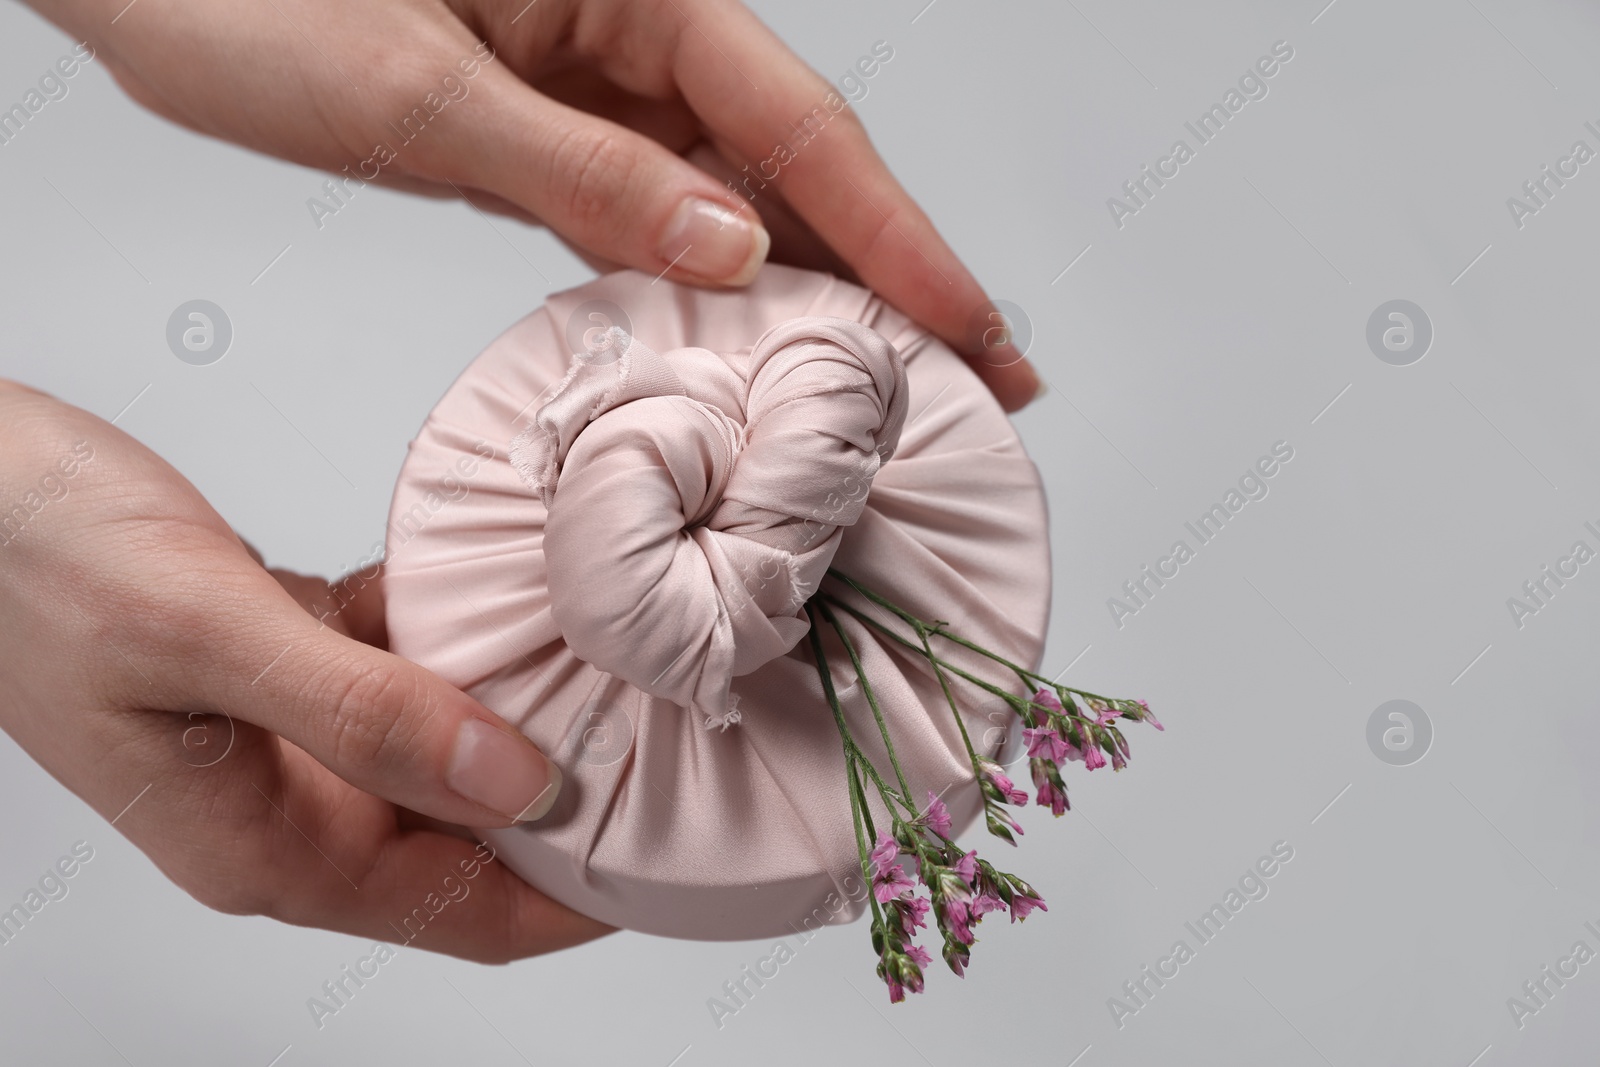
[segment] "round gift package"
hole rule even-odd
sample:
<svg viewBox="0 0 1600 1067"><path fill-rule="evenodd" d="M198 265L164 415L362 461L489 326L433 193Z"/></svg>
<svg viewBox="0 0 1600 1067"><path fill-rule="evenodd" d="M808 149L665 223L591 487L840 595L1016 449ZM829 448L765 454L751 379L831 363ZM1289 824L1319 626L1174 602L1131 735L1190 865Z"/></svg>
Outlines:
<svg viewBox="0 0 1600 1067"><path fill-rule="evenodd" d="M714 940L768 937L858 917L866 901L840 734L815 663L807 604L820 589L873 617L883 612L840 577L1030 669L1041 659L1051 591L1046 508L1038 473L998 404L964 362L935 337L868 291L823 274L769 265L746 290L703 291L627 270L555 296L494 341L453 384L413 440L392 501L387 540L387 619L392 651L434 671L522 730L563 772L557 804L540 821L483 832L505 864L546 895L608 924L668 936ZM981 805L962 731L927 660L844 609L834 613L861 663L915 796L941 795L959 829ZM888 768L877 725L845 645L829 623L818 633L841 711L864 752ZM1000 706L969 704L971 688L955 692L967 734L981 755L1001 755L1016 717ZM977 675L994 666L953 646L939 654Z"/></svg>

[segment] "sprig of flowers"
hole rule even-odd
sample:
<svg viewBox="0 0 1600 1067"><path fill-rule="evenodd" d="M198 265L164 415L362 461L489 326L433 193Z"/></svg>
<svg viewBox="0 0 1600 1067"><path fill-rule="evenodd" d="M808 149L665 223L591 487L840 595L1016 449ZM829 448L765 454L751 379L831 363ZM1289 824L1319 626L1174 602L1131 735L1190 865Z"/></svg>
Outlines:
<svg viewBox="0 0 1600 1067"><path fill-rule="evenodd" d="M1020 718L1038 804L1059 817L1071 808L1060 769L1065 762L1081 762L1089 772L1107 765L1121 771L1129 759L1128 742L1115 721L1145 722L1164 730L1144 701L1110 698L1057 683L950 632L945 621L923 621L837 571L828 572L909 629L911 637L830 592L821 592L806 605L811 620L810 641L822 685L843 742L852 814L863 873L871 885L871 941L892 1003L921 990L932 955L913 940L931 915L942 944L941 954L952 971L963 977L976 939L972 929L990 912L1009 911L1013 923L1047 907L1039 893L1023 879L994 867L972 851L963 852L951 839L952 820L942 799L930 791L919 808L897 757L888 727L854 645L834 608L927 659L961 733L982 796L987 830L1015 846L1022 829L1006 808L1026 805L1029 799L997 763L975 751L952 689L951 678L959 679L1004 702ZM888 783L853 738L834 687L820 633L826 623L848 656L887 753L896 782ZM934 640L951 642L1006 668L1020 683L1024 696L975 676L935 653ZM877 830L868 801L870 786L890 818L888 828Z"/></svg>

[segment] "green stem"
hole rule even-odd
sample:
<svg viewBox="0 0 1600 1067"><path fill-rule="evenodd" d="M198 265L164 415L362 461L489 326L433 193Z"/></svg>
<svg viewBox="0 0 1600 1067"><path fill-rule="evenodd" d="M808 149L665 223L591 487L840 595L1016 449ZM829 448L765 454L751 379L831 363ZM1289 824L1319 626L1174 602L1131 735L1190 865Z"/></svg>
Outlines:
<svg viewBox="0 0 1600 1067"><path fill-rule="evenodd" d="M817 666L827 700L833 712L843 745L852 809L852 818L862 872L868 888L868 897L875 923L882 924L882 916L871 888L872 879L869 861L869 852L863 832L863 823L871 831L871 823L863 789L857 772L860 756L845 720L833 686L814 618L810 636Z"/></svg>
<svg viewBox="0 0 1600 1067"><path fill-rule="evenodd" d="M906 810L910 817L915 818L920 814L915 805L896 791L885 782L868 757L857 748L856 757L858 762L875 785L891 818L896 818L893 805L897 803Z"/></svg>
<svg viewBox="0 0 1600 1067"><path fill-rule="evenodd" d="M858 769L860 762L859 757L853 765L858 770L852 772L852 785L859 802L862 820L865 824L868 840L876 844L877 834L866 800L865 790L861 782Z"/></svg>
<svg viewBox="0 0 1600 1067"><path fill-rule="evenodd" d="M838 619L825 603L818 603L818 610L833 628L844 646L873 715L903 794L907 800L913 800L912 791L905 777L896 753L883 715L856 649Z"/></svg>
<svg viewBox="0 0 1600 1067"><path fill-rule="evenodd" d="M909 797L896 794L883 780L873 765L851 736L832 682L827 660L821 644L819 627L813 614L810 636L812 646L825 694L836 720L836 724L847 746L848 753L871 778L877 787L891 818L894 818L894 803L898 802L914 818L919 813ZM808 604L808 614L812 610Z"/></svg>
<svg viewBox="0 0 1600 1067"><path fill-rule="evenodd" d="M948 681L931 648L925 627L918 623L915 628L921 644L939 682L944 696L957 724L966 748L976 778L980 778L979 758L971 741L962 716L951 691Z"/></svg>
<svg viewBox="0 0 1600 1067"><path fill-rule="evenodd" d="M845 750L846 760L847 780L850 787L850 796L855 834L857 841L859 856L864 875L870 880L869 861L869 852L863 832L863 808L859 791L859 782L856 774L854 761L847 746Z"/></svg>
<svg viewBox="0 0 1600 1067"><path fill-rule="evenodd" d="M849 765L852 807L857 817L855 828L861 857L862 871L866 887L868 900L875 923L882 923L883 917L872 889L873 880L869 857L869 847L864 843L862 829L865 824L867 840L876 841L876 834L866 800L864 788L855 769L860 763L852 761Z"/></svg>
<svg viewBox="0 0 1600 1067"><path fill-rule="evenodd" d="M1038 684L1051 688L1058 688L1053 680L1012 662L1002 656L943 629L942 625L931 625L883 598L837 570L830 569L827 574L844 582L867 599L902 619L914 627L923 628L932 634L942 637L983 656L1008 668L1023 678L1026 684ZM1092 699L1113 703L1115 699L1066 686L1059 686L1067 691Z"/></svg>
<svg viewBox="0 0 1600 1067"><path fill-rule="evenodd" d="M879 621L872 618L851 605L833 596L824 594L824 599L840 607L864 623L872 627L898 643L914 650L927 657L934 666L940 667L989 692L1004 699L1015 707L1037 708L1041 711L1049 711L1044 706L1038 705L971 674L953 664L930 653L923 646L913 642L896 633Z"/></svg>

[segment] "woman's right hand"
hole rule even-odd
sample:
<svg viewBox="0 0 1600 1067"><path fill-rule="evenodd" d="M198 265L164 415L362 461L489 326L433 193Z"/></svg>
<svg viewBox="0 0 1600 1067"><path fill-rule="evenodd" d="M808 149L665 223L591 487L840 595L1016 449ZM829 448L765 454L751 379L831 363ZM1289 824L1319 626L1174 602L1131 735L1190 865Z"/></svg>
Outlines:
<svg viewBox="0 0 1600 1067"><path fill-rule="evenodd" d="M483 961L503 961L570 946L610 929L544 897L462 838L416 826L412 813L466 826L505 826L546 813L560 786L560 773L520 734L472 699L415 664L383 652L381 583L365 582L348 602L336 600L326 583L285 572L269 573L183 476L114 426L43 394L0 380L0 726L57 779L109 819L176 883L212 908L394 941L392 921L414 913L451 873L470 881L473 904L442 909L415 943L421 947Z"/></svg>
<svg viewBox="0 0 1600 1067"><path fill-rule="evenodd" d="M1011 325L874 148L854 108L737 0L206 0L29 0L42 14L86 40L136 102L195 130L334 173L347 193L381 174L382 180L504 207L546 224L593 263L624 265L687 284L743 286L767 257L854 276L959 351L1007 410L1017 410L1038 396L1041 379L1011 339ZM877 60L863 55L848 77L876 69Z"/></svg>

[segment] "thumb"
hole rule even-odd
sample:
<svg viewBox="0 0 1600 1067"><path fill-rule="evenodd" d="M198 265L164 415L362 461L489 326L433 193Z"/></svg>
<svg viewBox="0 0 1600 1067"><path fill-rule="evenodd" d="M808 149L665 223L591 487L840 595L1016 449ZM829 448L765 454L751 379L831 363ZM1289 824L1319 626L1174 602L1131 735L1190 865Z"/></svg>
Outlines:
<svg viewBox="0 0 1600 1067"><path fill-rule="evenodd" d="M355 787L434 818L471 826L501 826L540 819L552 808L562 784L561 771L516 730L472 698L418 665L321 627L279 590L282 610L257 614L259 623L230 643L230 660L202 694L210 704L292 742Z"/></svg>
<svg viewBox="0 0 1600 1067"><path fill-rule="evenodd" d="M602 258L672 279L703 285L743 286L752 280L767 256L771 241L756 211L730 188L647 137L539 94L506 70L489 68L483 94L455 134L446 165L461 182L491 192L522 207L569 241Z"/></svg>

